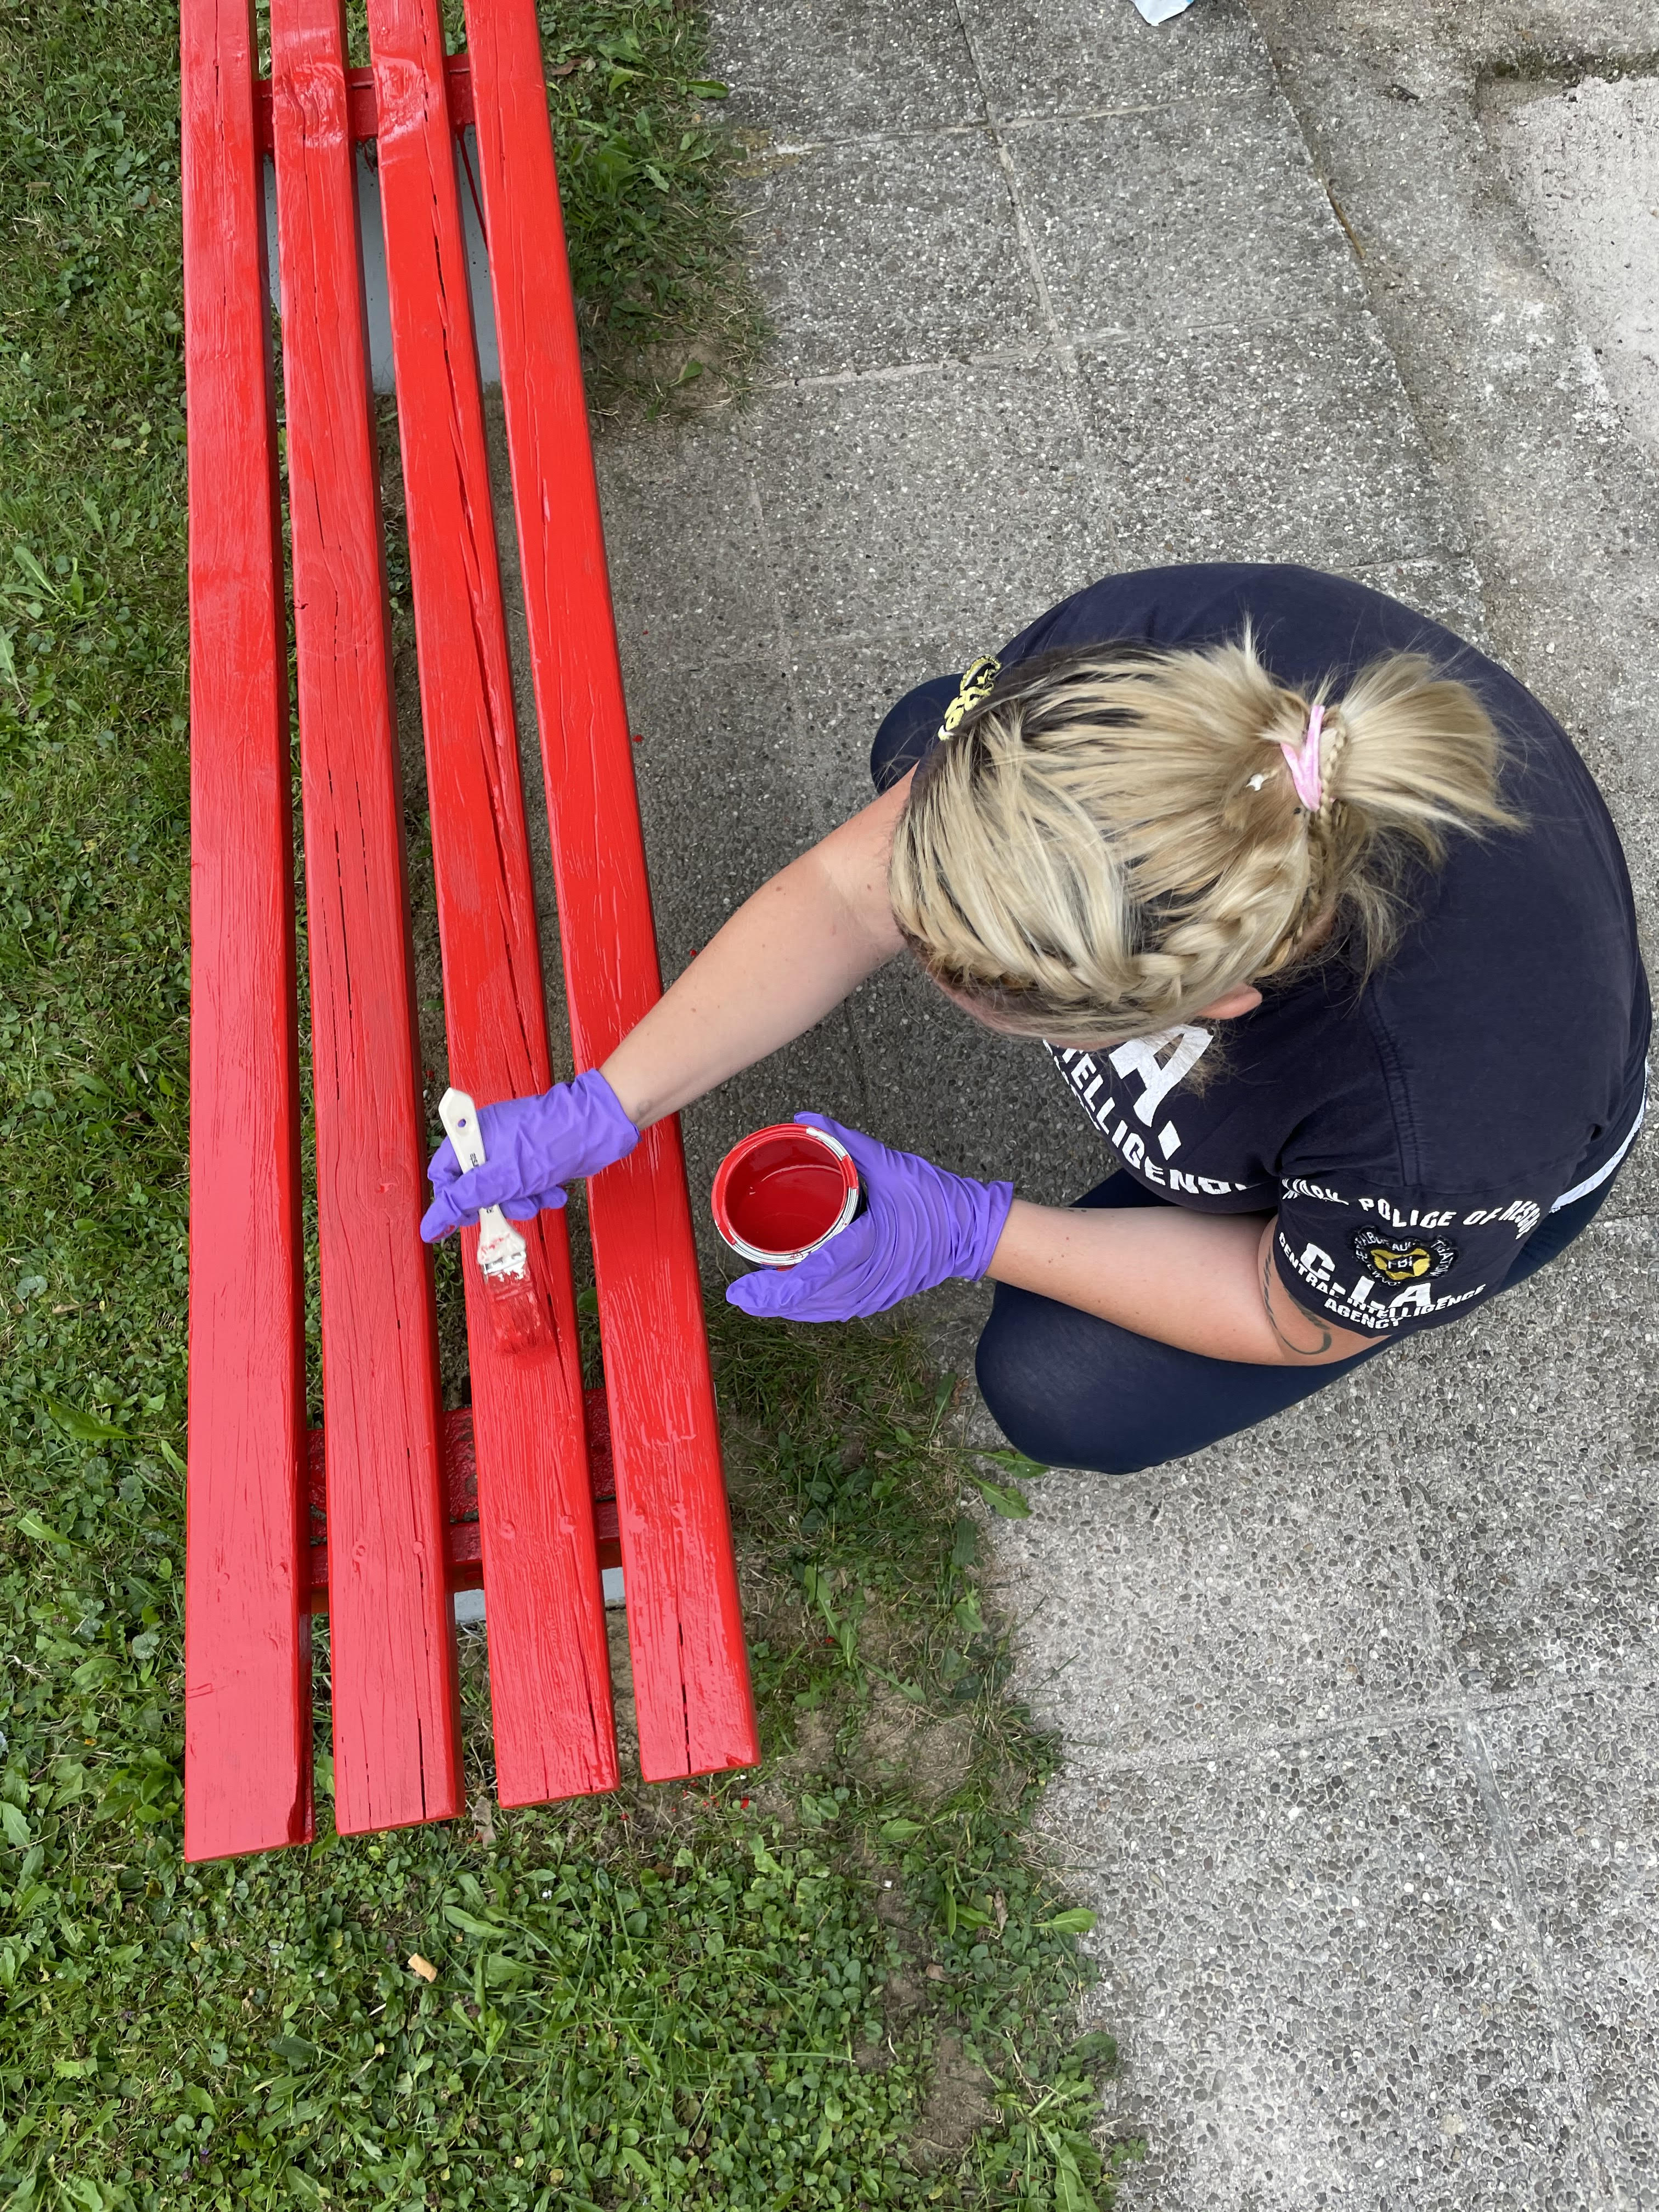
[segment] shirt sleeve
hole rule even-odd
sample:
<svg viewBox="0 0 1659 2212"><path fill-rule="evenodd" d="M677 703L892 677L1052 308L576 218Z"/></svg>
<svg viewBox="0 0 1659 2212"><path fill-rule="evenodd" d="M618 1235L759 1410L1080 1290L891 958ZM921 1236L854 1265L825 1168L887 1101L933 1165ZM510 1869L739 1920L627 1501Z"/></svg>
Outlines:
<svg viewBox="0 0 1659 2212"><path fill-rule="evenodd" d="M1304 1178L1283 1185L1273 1246L1277 1274L1292 1299L1304 1310L1378 1340L1449 1321L1501 1289L1519 1251L1542 1218L1546 1206L1535 1194L1498 1194L1481 1200L1363 1188L1334 1177L1329 1182Z"/></svg>

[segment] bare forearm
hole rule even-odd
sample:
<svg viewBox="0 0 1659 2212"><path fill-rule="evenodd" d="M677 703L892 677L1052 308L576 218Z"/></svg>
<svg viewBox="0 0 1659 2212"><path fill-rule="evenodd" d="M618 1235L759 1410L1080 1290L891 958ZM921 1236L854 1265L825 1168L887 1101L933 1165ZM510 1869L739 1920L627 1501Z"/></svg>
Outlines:
<svg viewBox="0 0 1659 2212"><path fill-rule="evenodd" d="M802 856L747 900L606 1061L603 1072L630 1118L642 1128L702 1095L813 1026L900 947L883 898L879 915L846 896L818 848Z"/></svg>
<svg viewBox="0 0 1659 2212"><path fill-rule="evenodd" d="M1167 1206L1108 1210L1042 1207L1016 1200L988 1272L991 1277L1104 1318L1140 1335L1217 1358L1255 1364L1331 1364L1365 1349L1368 1340L1304 1311L1291 1301L1271 1268L1272 1222L1257 1216L1207 1216Z"/></svg>

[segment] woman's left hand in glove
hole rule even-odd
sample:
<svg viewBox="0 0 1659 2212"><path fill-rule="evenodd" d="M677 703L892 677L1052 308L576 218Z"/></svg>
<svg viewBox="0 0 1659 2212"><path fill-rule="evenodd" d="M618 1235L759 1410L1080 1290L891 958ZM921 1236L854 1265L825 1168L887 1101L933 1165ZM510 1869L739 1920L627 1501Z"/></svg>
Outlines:
<svg viewBox="0 0 1659 2212"><path fill-rule="evenodd" d="M847 1228L792 1268L748 1273L727 1287L727 1301L753 1316L816 1322L841 1321L878 1314L909 1297L952 1279L979 1279L989 1267L1013 1199L1011 1182L986 1183L948 1173L916 1155L897 1152L814 1112L794 1117L836 1138L853 1157L861 1180L866 1209Z"/></svg>

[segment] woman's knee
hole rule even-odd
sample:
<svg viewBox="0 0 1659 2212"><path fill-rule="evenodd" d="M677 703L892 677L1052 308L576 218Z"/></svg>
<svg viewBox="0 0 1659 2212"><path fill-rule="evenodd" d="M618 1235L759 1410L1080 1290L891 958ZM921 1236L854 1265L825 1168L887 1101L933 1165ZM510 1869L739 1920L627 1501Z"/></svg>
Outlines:
<svg viewBox="0 0 1659 2212"><path fill-rule="evenodd" d="M1137 1473L1149 1462L1115 1438L1109 1408L1103 1406L1100 1377L1054 1340L1054 1328L1043 1326L1044 1318L1070 1312L1034 1295L999 1289L992 1317L979 1340L975 1364L980 1392L1002 1432L1018 1452L1036 1462L1114 1474Z"/></svg>

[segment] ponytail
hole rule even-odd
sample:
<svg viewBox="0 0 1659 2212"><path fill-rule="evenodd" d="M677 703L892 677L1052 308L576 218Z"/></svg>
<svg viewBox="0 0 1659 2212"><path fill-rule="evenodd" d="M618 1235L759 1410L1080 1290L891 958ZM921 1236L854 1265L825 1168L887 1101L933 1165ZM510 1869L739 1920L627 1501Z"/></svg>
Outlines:
<svg viewBox="0 0 1659 2212"><path fill-rule="evenodd" d="M1004 1029L1070 1045L1158 1033L1242 986L1288 970L1335 930L1364 974L1387 960L1403 922L1401 883L1410 853L1438 867L1448 836L1520 826L1498 799L1498 733L1475 694L1417 654L1395 653L1365 666L1338 698L1327 683L1305 694L1280 685L1261 665L1248 629L1241 642L1188 652L1105 647L1018 665L966 712L919 770L896 830L888 889L899 928L932 977Z"/></svg>

